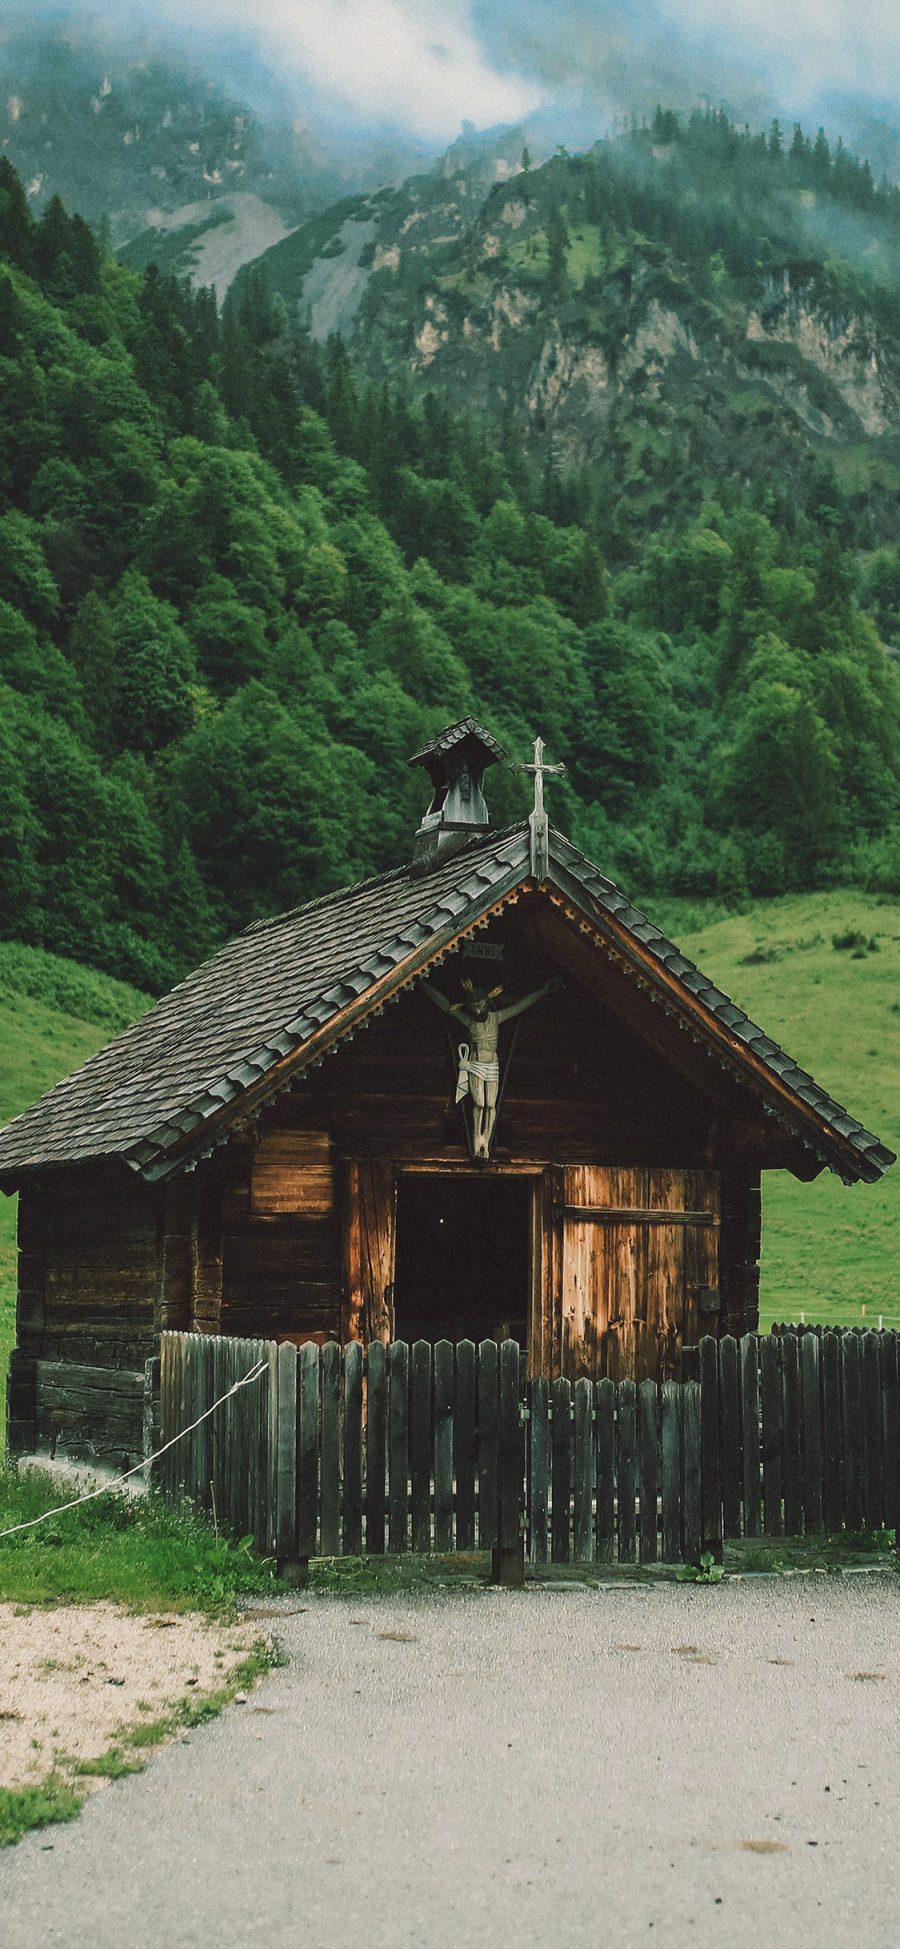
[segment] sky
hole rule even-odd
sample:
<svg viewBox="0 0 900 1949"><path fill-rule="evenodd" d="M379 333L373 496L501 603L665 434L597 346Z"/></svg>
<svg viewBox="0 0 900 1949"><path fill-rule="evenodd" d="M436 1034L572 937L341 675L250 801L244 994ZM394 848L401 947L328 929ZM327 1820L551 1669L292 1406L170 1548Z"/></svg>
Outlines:
<svg viewBox="0 0 900 1949"><path fill-rule="evenodd" d="M246 50L274 71L285 94L334 118L395 129L440 147L452 141L466 120L480 129L536 117L565 140L594 138L631 107L644 108L655 99L689 107L707 96L738 116L761 122L774 113L815 126L821 119L847 136L874 121L900 134L900 0L108 0L105 15L97 0L32 0L34 9L102 19L112 31L132 28L157 33L201 61L214 45ZM14 0L0 0L0 16L11 13Z"/></svg>

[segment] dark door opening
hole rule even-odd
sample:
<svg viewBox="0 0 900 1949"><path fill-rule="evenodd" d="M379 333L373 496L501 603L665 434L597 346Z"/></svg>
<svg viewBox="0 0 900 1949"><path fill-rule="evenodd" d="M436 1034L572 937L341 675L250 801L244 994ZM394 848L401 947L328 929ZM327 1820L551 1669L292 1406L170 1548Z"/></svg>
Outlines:
<svg viewBox="0 0 900 1949"><path fill-rule="evenodd" d="M400 1177L398 1192L394 1294L395 1338L405 1340L515 1338L523 1348L527 1345L529 1304L531 1184L527 1178L411 1174Z"/></svg>

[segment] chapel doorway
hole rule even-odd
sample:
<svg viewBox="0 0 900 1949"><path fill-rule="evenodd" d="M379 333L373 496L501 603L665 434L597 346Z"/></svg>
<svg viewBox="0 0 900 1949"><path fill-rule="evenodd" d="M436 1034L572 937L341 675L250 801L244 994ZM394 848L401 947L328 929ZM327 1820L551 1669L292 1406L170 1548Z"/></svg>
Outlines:
<svg viewBox="0 0 900 1949"><path fill-rule="evenodd" d="M528 1343L530 1281L532 1184L526 1177L413 1173L400 1176L397 1199L394 1293L394 1337L404 1341L473 1340L514 1338L524 1348Z"/></svg>

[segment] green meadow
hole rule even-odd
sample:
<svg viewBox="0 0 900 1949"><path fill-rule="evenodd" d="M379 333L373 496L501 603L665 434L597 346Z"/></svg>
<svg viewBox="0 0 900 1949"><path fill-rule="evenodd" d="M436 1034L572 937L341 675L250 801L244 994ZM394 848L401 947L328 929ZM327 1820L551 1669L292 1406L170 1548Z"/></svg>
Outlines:
<svg viewBox="0 0 900 1949"><path fill-rule="evenodd" d="M900 903L845 890L754 902L739 914L715 915L687 902L652 903L653 916L710 975L837 1098L894 1149L900 1151ZM761 1324L787 1318L834 1323L900 1326L900 1170L894 1168L880 1184L845 1187L828 1172L806 1186L779 1172L765 1179ZM14 1115L102 1045L149 1002L137 990L46 953L0 944L0 1121ZM0 1375L14 1337L15 1200L0 1197Z"/></svg>

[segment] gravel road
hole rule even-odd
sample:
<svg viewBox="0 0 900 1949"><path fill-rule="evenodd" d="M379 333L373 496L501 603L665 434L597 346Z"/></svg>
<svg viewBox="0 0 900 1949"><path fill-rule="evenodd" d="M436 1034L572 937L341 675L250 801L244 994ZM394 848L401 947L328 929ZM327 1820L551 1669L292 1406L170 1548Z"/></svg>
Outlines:
<svg viewBox="0 0 900 1949"><path fill-rule="evenodd" d="M424 1594L399 1598L295 1597L276 1623L265 1613L291 1661L219 1720L159 1755L144 1774L99 1792L76 1824L29 1837L0 1860L0 1931L5 1949L195 1949L237 1949L275 1942L312 1949L462 1949L462 1945L718 1948L889 1949L900 1939L898 1716L900 1701L900 1584L892 1573L730 1582L715 1588L680 1586Z"/></svg>

